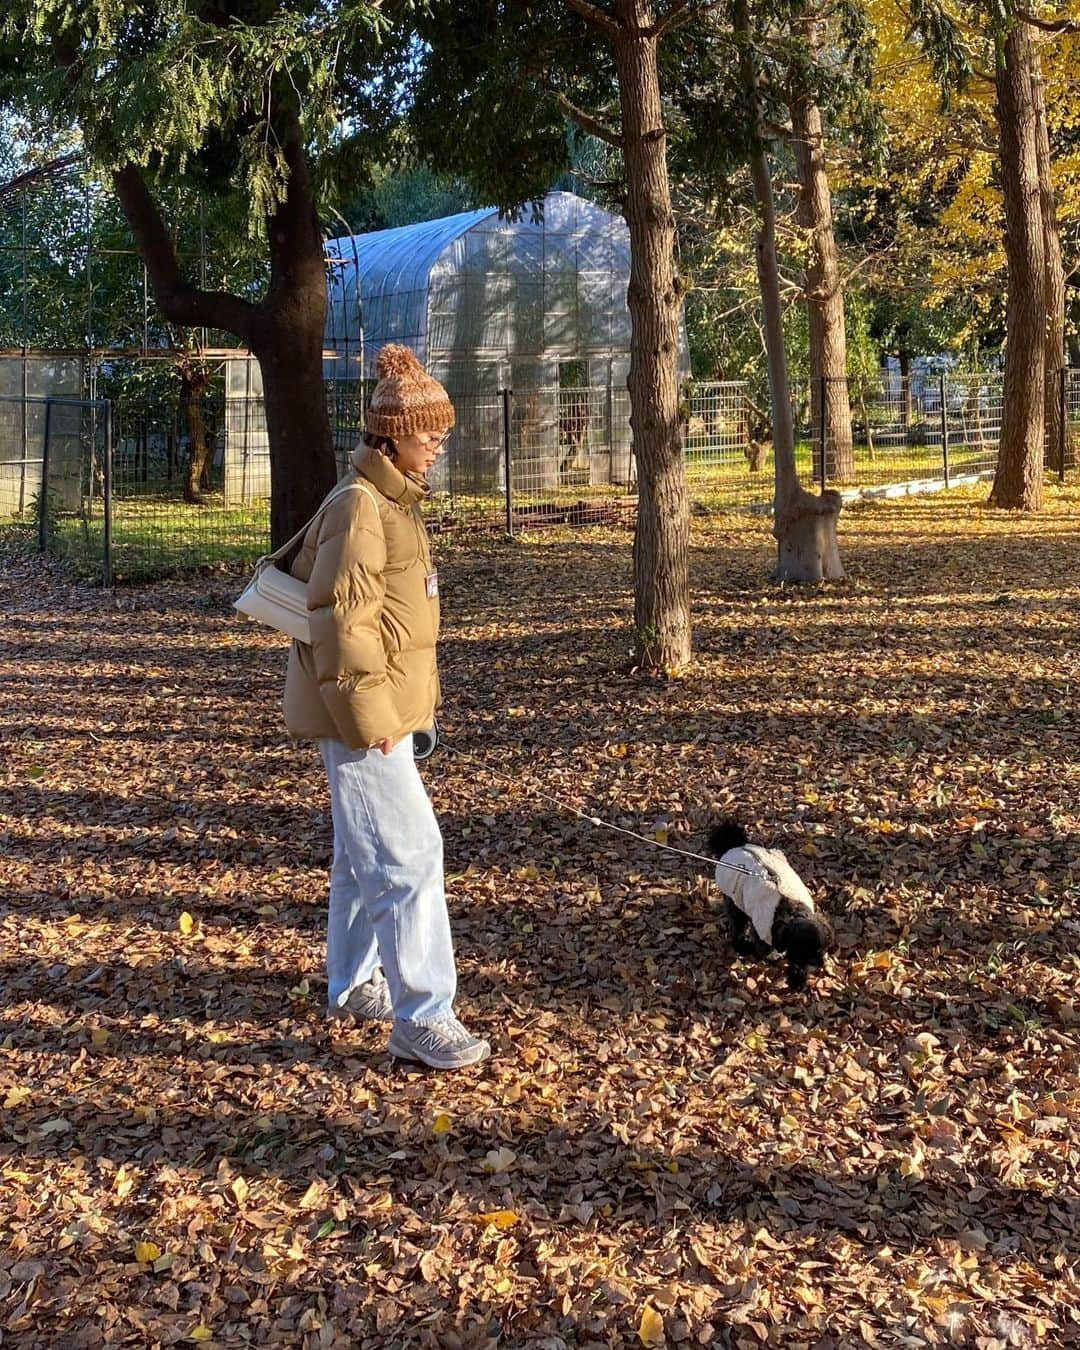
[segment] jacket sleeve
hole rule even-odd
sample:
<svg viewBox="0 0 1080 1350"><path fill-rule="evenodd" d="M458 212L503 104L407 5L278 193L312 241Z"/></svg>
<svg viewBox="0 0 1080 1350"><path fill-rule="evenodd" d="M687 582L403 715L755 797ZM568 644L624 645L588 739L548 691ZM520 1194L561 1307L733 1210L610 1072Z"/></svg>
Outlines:
<svg viewBox="0 0 1080 1350"><path fill-rule="evenodd" d="M315 672L324 703L341 738L353 749L366 748L398 732L398 718L388 684L380 622L385 593L386 547L377 508L367 493L355 493L338 500L321 521L313 567L307 585Z"/></svg>

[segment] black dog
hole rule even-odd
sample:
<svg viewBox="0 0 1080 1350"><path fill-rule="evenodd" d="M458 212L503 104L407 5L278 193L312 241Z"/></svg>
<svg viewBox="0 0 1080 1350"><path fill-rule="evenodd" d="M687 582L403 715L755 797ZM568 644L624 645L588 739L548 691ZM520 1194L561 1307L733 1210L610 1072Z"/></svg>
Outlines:
<svg viewBox="0 0 1080 1350"><path fill-rule="evenodd" d="M735 949L740 955L761 957L776 949L787 957L788 988L797 989L806 985L808 970L822 968L824 955L832 943L831 929L815 911L812 897L781 851L750 844L745 830L734 821L725 821L710 831L709 850L719 859L715 872L716 883L723 894ZM734 868L747 869L749 875Z"/></svg>

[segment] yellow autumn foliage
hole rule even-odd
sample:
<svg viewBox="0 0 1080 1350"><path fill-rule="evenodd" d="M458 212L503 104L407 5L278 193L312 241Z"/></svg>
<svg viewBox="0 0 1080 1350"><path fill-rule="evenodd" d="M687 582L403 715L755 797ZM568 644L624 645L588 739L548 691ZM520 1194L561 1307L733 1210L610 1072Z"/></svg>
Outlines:
<svg viewBox="0 0 1080 1350"><path fill-rule="evenodd" d="M1003 210L998 175L998 133L994 115L993 52L987 30L973 25L971 8L952 0L950 10L961 28L975 73L963 91L952 94L948 108L942 108L941 91L928 60L908 33L904 10L889 0L867 0L866 9L876 40L875 91L886 123L889 151L886 173L913 206L927 190L949 198L934 223L900 232L898 256L918 257L929 282L928 302L935 305L962 295L975 319L1004 291ZM1043 73L1059 224L1064 240L1080 231L1080 150L1071 134L1080 123L1080 33L1053 35L1041 32L1036 35ZM1036 6L1043 17L1080 18L1080 0L1068 0L1063 4ZM902 266L897 273L898 285L904 282Z"/></svg>

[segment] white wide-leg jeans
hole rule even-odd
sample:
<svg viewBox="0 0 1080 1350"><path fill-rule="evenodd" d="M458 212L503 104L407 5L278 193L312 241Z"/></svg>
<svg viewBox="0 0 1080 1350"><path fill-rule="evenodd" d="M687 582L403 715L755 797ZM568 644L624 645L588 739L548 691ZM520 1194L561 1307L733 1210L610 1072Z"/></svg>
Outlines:
<svg viewBox="0 0 1080 1350"><path fill-rule="evenodd" d="M341 740L325 739L319 742L330 786L334 839L330 887L327 944L328 995L331 1006L342 1006L354 989L383 966L396 1018L425 1024L450 1013L456 991L456 972L444 888L442 835L413 756L412 736L405 736L387 756L377 749L353 751Z"/></svg>

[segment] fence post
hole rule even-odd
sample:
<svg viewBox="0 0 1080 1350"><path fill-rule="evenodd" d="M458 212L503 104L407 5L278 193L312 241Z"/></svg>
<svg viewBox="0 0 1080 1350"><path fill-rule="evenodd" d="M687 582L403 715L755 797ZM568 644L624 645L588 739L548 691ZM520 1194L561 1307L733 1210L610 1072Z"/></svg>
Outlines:
<svg viewBox="0 0 1080 1350"><path fill-rule="evenodd" d="M112 472L113 467L112 404L111 400L105 404L105 442L103 472L104 513L103 518L103 587L110 588L113 583L113 519L112 515L113 497L113 487Z"/></svg>
<svg viewBox="0 0 1080 1350"><path fill-rule="evenodd" d="M823 374L820 378L820 449L819 482L822 494L826 491L827 481L826 450L827 446L828 425L827 402L827 385L828 377Z"/></svg>
<svg viewBox="0 0 1080 1350"><path fill-rule="evenodd" d="M52 400L48 396L45 401L41 472L41 477L38 498L38 550L43 553L48 551L48 523L47 519L48 507L49 447L50 436Z"/></svg>
<svg viewBox="0 0 1080 1350"><path fill-rule="evenodd" d="M513 536L512 468L511 457L511 409L512 389L504 388L501 392L502 397L504 474L505 480L505 512L506 532L508 536Z"/></svg>
<svg viewBox="0 0 1080 1350"><path fill-rule="evenodd" d="M1065 365L1059 369L1059 432L1058 463L1059 483L1063 485L1065 481L1066 459L1066 451L1068 443L1068 404L1067 391L1068 369Z"/></svg>
<svg viewBox="0 0 1080 1350"><path fill-rule="evenodd" d="M950 485L949 442L948 431L948 413L946 383L946 376L943 371L939 377L941 432L944 487L948 489Z"/></svg>

